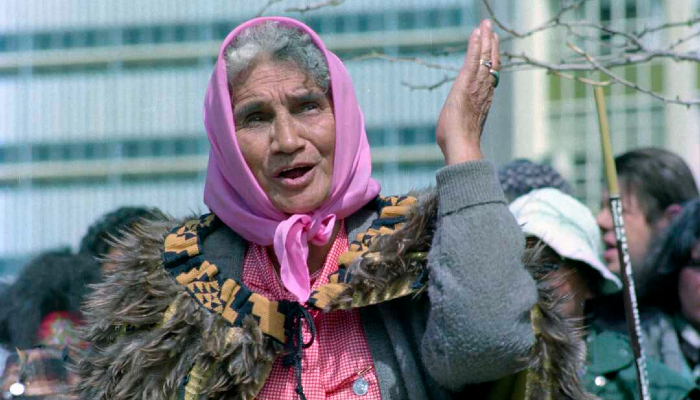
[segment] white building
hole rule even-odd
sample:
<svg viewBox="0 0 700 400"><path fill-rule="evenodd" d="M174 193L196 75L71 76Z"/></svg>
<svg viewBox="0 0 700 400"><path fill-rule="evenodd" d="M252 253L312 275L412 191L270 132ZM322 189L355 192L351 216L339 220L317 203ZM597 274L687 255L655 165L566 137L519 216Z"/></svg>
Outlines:
<svg viewBox="0 0 700 400"><path fill-rule="evenodd" d="M86 0L5 0L0 3L0 274L16 269L15 261L41 250L63 245L75 247L89 224L104 213L123 205L154 205L175 216L207 211L201 199L209 143L202 127L202 99L221 39L237 24L256 15L268 1L211 0L203 3L184 0L128 0L109 2ZM431 91L412 91L401 83L428 84L441 80L446 72L408 63L394 63L378 60L352 60L373 50L459 66L463 54L436 54L447 46L464 45L471 30L485 14L476 1L347 0L342 5L305 13L284 10L315 2L310 0L290 0L275 3L264 15L282 14L302 19L321 34L328 46L346 60L364 113L372 149L374 175L383 185L383 193L398 193L431 184L443 160L434 138L434 125L450 85ZM533 71L504 75L488 125L484 146L489 157L503 163L515 156L551 161L574 182L579 197L595 205L600 188L600 164L595 116L589 90ZM670 107L644 96L614 87L610 100L612 128L625 133L613 138L618 153L636 145L660 145L682 153L698 172L700 165L698 110ZM585 6L586 17L599 18L608 14L613 21L675 20L697 12L699 0L640 0L614 3L595 0ZM664 91L697 95L700 82L699 66L662 64L636 71L643 84L660 84ZM550 1L492 1L498 11L524 28L545 18L550 11ZM548 55L553 38L543 35L521 43L519 48ZM682 82L670 77L685 76Z"/></svg>

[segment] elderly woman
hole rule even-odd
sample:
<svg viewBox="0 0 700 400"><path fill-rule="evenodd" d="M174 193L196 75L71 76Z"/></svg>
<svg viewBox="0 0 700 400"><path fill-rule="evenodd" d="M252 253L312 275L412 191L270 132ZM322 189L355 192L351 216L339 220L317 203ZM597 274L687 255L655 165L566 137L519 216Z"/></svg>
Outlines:
<svg viewBox="0 0 700 400"><path fill-rule="evenodd" d="M76 366L82 378L79 390L86 399L170 398L346 399L362 396L368 399L462 398L467 392L477 397L494 386L483 383L508 377L523 369L535 341L529 315L538 298L534 281L522 266L523 236L507 207L493 165L481 159L480 137L498 78L498 40L487 20L471 33L467 56L439 117L436 135L447 166L437 173L437 193L414 197L379 197L380 185L370 177L371 161L363 120L349 75L340 61L305 24L286 18L259 18L238 26L224 41L205 98L205 125L211 144L204 199L212 213L188 222L159 221L125 236L111 261L118 265L104 284L98 286L87 306L88 324L83 334L94 345ZM516 385L512 379L499 387Z"/></svg>

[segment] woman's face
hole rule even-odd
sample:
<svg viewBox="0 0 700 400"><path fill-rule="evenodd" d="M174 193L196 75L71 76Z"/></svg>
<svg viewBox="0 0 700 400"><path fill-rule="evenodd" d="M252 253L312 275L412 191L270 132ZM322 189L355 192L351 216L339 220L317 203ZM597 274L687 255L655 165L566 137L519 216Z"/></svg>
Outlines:
<svg viewBox="0 0 700 400"><path fill-rule="evenodd" d="M563 263L558 270L552 272L551 278L559 283L556 289L556 293L559 298L566 298L561 305L561 310L566 317L582 319L585 315L585 309L584 305L586 300L592 298L593 294L590 290L582 274L578 272L577 268L587 268L585 267L573 267Z"/></svg>
<svg viewBox="0 0 700 400"><path fill-rule="evenodd" d="M321 206L331 191L335 143L335 122L331 100L308 74L293 64L268 61L262 61L245 74L242 81L234 83L232 100L237 142L247 164L262 189L277 209L288 214L309 212Z"/></svg>
<svg viewBox="0 0 700 400"><path fill-rule="evenodd" d="M679 275L678 288L681 310L685 318L695 327L700 327L700 241L698 241L695 246L691 254L691 265L682 268Z"/></svg>

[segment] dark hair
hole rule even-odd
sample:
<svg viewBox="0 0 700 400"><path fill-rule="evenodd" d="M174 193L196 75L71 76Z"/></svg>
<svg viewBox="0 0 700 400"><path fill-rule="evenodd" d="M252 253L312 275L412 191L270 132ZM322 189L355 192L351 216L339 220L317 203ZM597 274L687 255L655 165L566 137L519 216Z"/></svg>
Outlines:
<svg viewBox="0 0 700 400"><path fill-rule="evenodd" d="M567 194L572 194L571 186L557 171L550 166L545 164L538 164L526 159L516 159L499 168L498 174L501 185L505 195L509 202L536 189L551 187L557 189Z"/></svg>
<svg viewBox="0 0 700 400"><path fill-rule="evenodd" d="M26 348L36 345L36 335L43 317L54 311L65 311L78 313L84 296L89 290L87 285L98 282L101 277L101 268L93 256L72 254L67 250L57 250L43 253L30 260L20 272L15 282L5 288L0 295L0 342L10 347Z"/></svg>
<svg viewBox="0 0 700 400"><path fill-rule="evenodd" d="M110 243L114 240L123 238L123 230L133 228L133 226L146 220L162 219L166 217L158 208L135 207L122 207L104 215L91 225L85 235L81 240L79 252L85 254L89 254L96 257L100 257L108 253L112 246Z"/></svg>
<svg viewBox="0 0 700 400"><path fill-rule="evenodd" d="M551 279L551 273L565 266L571 269L571 271L580 274L590 291L594 293L596 296L600 294L604 280L598 272L585 263L577 260L565 259L538 237L529 235L526 238L526 244L523 259L523 263L528 266L529 271L536 280ZM553 287L561 286L564 282L553 282Z"/></svg>
<svg viewBox="0 0 700 400"><path fill-rule="evenodd" d="M696 198L683 206L683 210L673 221L659 238L644 262L651 267L654 276L658 277L657 282L650 297L657 299L661 302L660 306L670 313L674 312L679 309L678 282L680 270L691 262L691 252L700 239L700 198Z"/></svg>
<svg viewBox="0 0 700 400"><path fill-rule="evenodd" d="M618 156L615 160L616 168L622 185L626 192L636 197L643 211L648 222L652 223L662 216L666 208L674 204L681 204L693 198L698 197L698 189L691 171L682 158L671 152L657 148L642 148Z"/></svg>

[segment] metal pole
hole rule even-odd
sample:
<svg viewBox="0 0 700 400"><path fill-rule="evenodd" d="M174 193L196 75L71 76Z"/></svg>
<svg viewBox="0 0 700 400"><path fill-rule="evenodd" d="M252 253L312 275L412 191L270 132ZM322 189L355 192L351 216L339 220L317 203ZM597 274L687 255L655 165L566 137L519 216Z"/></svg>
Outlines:
<svg viewBox="0 0 700 400"><path fill-rule="evenodd" d="M640 399L645 400L650 400L649 386L641 328L641 323L639 313L631 263L628 249L616 169L613 156L603 88L597 86L594 91L599 120L601 143L607 184L618 253L622 276L624 304L627 326L634 355Z"/></svg>

